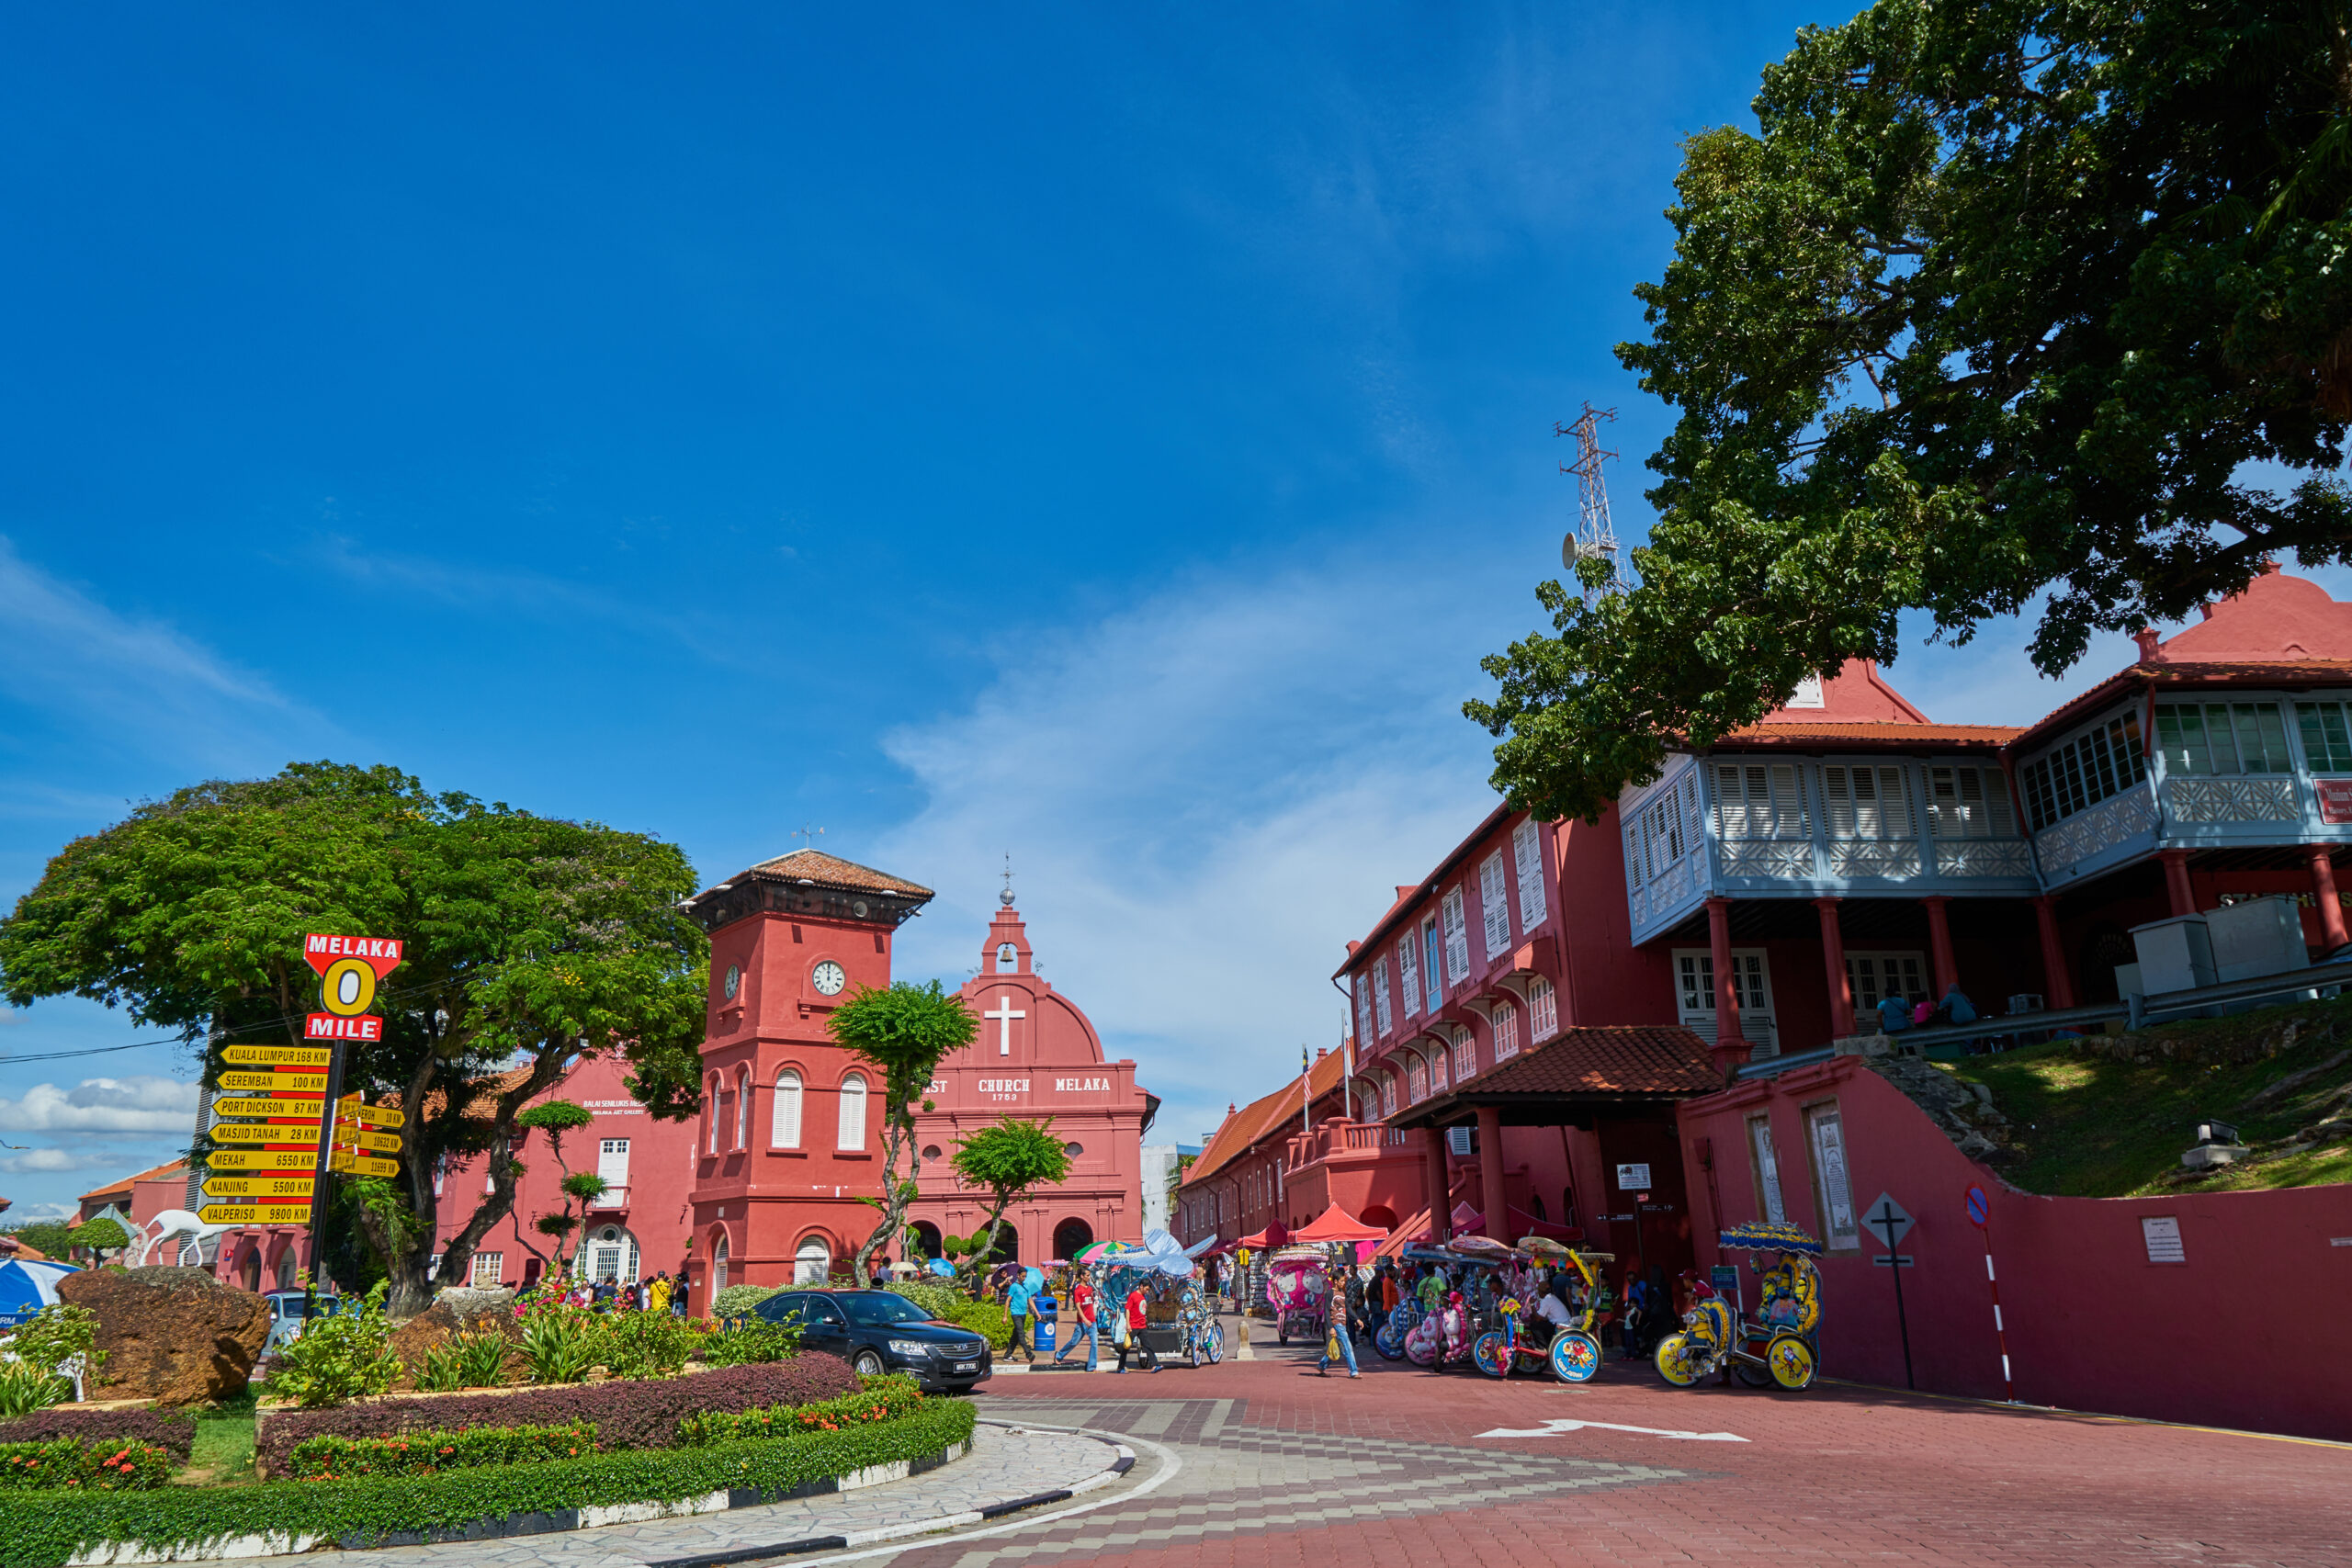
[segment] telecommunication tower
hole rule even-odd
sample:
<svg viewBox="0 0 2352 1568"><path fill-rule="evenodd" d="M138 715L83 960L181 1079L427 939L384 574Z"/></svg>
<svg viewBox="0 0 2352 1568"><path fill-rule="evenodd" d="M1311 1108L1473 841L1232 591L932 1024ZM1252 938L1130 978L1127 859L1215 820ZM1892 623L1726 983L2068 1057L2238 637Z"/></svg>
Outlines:
<svg viewBox="0 0 2352 1568"><path fill-rule="evenodd" d="M1575 475L1579 484L1579 517L1577 529L1564 538L1562 556L1564 568L1573 574L1580 558L1600 558L1609 564L1609 579L1604 588L1581 587L1586 602L1622 586L1618 565L1618 544L1614 536L1602 471L1603 459L1618 457L1617 452L1601 448L1598 436L1598 421L1615 419L1615 410L1597 410L1588 400L1580 416L1571 423L1555 424L1555 435L1574 435L1578 446L1576 463L1561 466L1561 472Z"/></svg>

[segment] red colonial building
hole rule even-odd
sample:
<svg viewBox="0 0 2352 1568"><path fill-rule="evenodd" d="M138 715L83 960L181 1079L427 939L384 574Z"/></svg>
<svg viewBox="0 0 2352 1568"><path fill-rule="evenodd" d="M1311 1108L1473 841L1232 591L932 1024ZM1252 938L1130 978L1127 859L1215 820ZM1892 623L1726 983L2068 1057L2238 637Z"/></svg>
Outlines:
<svg viewBox="0 0 2352 1568"><path fill-rule="evenodd" d="M958 994L981 1024L973 1043L944 1060L916 1119L922 1164L910 1219L927 1254L936 1257L943 1233L970 1235L987 1217L989 1194L962 1185L947 1163L957 1140L1005 1116L1047 1120L1071 1158L1070 1174L1061 1184L1039 1190L1007 1211L997 1247L1003 1257L1034 1262L1067 1258L1096 1240L1141 1241L1140 1140L1157 1111L1158 1101L1136 1084L1133 1060L1108 1060L1095 1028L1083 1011L1036 972L1025 925L1007 889L982 946L979 972Z"/></svg>

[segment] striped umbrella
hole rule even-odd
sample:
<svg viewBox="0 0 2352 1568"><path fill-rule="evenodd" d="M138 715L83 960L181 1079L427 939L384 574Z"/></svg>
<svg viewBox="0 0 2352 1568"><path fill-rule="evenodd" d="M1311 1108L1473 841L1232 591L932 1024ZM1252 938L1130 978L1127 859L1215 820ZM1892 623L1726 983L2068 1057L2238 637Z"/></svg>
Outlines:
<svg viewBox="0 0 2352 1568"><path fill-rule="evenodd" d="M68 1274L78 1271L74 1266L42 1260L19 1259L0 1263L0 1329L12 1329L24 1324L47 1305L58 1303L57 1282Z"/></svg>

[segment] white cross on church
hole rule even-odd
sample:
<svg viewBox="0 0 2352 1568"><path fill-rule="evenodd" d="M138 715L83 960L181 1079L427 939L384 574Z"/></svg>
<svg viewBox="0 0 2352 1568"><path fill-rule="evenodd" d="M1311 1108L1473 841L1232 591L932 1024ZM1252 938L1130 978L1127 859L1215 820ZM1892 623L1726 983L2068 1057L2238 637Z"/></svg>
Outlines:
<svg viewBox="0 0 2352 1568"><path fill-rule="evenodd" d="M1012 1020L1025 1018L1025 1011L1011 1009L1009 993L1000 993L999 1010L983 1012L983 1018L1000 1021L1000 1055L1010 1055L1010 1024Z"/></svg>

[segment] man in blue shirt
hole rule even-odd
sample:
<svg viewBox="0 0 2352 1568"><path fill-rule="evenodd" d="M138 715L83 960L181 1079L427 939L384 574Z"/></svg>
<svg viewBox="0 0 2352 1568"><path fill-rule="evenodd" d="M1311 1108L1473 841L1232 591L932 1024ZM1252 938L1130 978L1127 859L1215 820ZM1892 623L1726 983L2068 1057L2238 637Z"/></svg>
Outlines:
<svg viewBox="0 0 2352 1568"><path fill-rule="evenodd" d="M1030 1331L1031 1293L1024 1275L1014 1275L1007 1292L1006 1307L1012 1316L1013 1326L1012 1345L1007 1359L1016 1353L1034 1362L1035 1357Z"/></svg>
<svg viewBox="0 0 2352 1568"><path fill-rule="evenodd" d="M1911 1008L1906 998L1899 994L1889 994L1882 998L1877 1007L1882 1032L1889 1034L1907 1030L1912 1022Z"/></svg>

